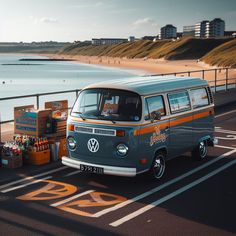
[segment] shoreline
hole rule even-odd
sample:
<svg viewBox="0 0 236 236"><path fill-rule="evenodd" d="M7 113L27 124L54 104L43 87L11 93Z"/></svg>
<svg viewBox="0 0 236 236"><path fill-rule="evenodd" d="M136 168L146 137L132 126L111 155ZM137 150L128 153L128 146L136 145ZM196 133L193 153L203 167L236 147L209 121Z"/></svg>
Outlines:
<svg viewBox="0 0 236 236"><path fill-rule="evenodd" d="M46 56L52 59L61 59L72 60L75 62L86 64L116 68L134 70L140 75L151 74L158 74L175 73L191 71L202 70L213 69L217 69L218 67L209 65L204 63L197 60L175 60L171 61L162 59L148 59L144 58L136 59L109 57L85 56L72 55L58 54L47 54Z"/></svg>

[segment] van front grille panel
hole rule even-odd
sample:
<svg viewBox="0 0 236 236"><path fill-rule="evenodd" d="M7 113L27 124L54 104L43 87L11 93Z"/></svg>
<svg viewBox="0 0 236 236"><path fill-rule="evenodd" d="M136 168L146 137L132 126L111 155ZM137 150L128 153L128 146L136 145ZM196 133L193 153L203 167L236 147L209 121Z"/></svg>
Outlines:
<svg viewBox="0 0 236 236"><path fill-rule="evenodd" d="M116 131L115 130L103 129L96 129L98 128L94 129L94 133L97 134L111 136L115 136L116 135Z"/></svg>
<svg viewBox="0 0 236 236"><path fill-rule="evenodd" d="M116 136L116 130L108 129L93 128L80 126L76 126L75 131L81 133L93 134L97 135L112 136Z"/></svg>

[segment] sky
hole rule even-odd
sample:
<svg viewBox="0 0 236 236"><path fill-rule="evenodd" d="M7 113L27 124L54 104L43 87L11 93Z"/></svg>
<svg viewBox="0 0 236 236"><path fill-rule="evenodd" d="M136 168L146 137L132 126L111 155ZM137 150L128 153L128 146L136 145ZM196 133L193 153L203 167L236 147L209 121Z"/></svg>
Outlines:
<svg viewBox="0 0 236 236"><path fill-rule="evenodd" d="M226 30L236 30L236 0L137 0L40 0L0 0L0 42L14 42L51 41L55 41L72 42L78 40L91 40L92 38L109 37L118 37L127 38L130 36L141 37L147 35L158 35L160 27L168 24L172 24L177 27L178 32L182 31L184 25L191 25L203 20L211 20L219 17L226 21Z"/></svg>

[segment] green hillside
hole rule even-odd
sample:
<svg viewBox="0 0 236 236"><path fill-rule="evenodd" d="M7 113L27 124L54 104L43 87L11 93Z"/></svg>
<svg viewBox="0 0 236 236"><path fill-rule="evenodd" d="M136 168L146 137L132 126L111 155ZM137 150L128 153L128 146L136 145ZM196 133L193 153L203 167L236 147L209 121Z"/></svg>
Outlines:
<svg viewBox="0 0 236 236"><path fill-rule="evenodd" d="M168 60L196 59L201 58L215 48L219 46L232 40L228 38L210 39L183 38L182 39L173 41L171 40L165 40L153 42L148 40L141 40L134 42L129 42L116 45L101 45L97 46L91 45L85 45L81 43L74 44L67 47L60 51L60 54L74 55L95 56L123 57L132 58L154 58L152 59L164 58Z"/></svg>
<svg viewBox="0 0 236 236"><path fill-rule="evenodd" d="M233 40L228 42L217 47L204 56L202 59L204 62L213 65L227 67L236 67L236 39Z"/></svg>

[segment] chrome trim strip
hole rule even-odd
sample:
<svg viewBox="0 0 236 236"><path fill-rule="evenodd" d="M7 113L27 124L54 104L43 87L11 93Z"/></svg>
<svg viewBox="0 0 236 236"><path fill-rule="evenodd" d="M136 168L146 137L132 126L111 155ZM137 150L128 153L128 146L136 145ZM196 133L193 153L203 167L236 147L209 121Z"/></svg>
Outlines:
<svg viewBox="0 0 236 236"><path fill-rule="evenodd" d="M77 160L63 156L62 159L62 164L73 168L80 169L80 165L82 164L84 165L96 167L105 169L104 170L104 174L111 175L121 176L128 177L132 177L136 176L137 173L136 168L120 167L111 166L103 165L99 165L90 163Z"/></svg>
<svg viewBox="0 0 236 236"><path fill-rule="evenodd" d="M82 133L91 134L105 136L116 136L116 130L112 129L95 128L92 127L80 126L79 126L75 125L75 132ZM91 133L89 130L89 132L78 130L76 129L78 128L87 129L91 130ZM107 132L109 133L98 133L94 131L99 131L104 132L102 131ZM112 133L114 134L111 134Z"/></svg>

